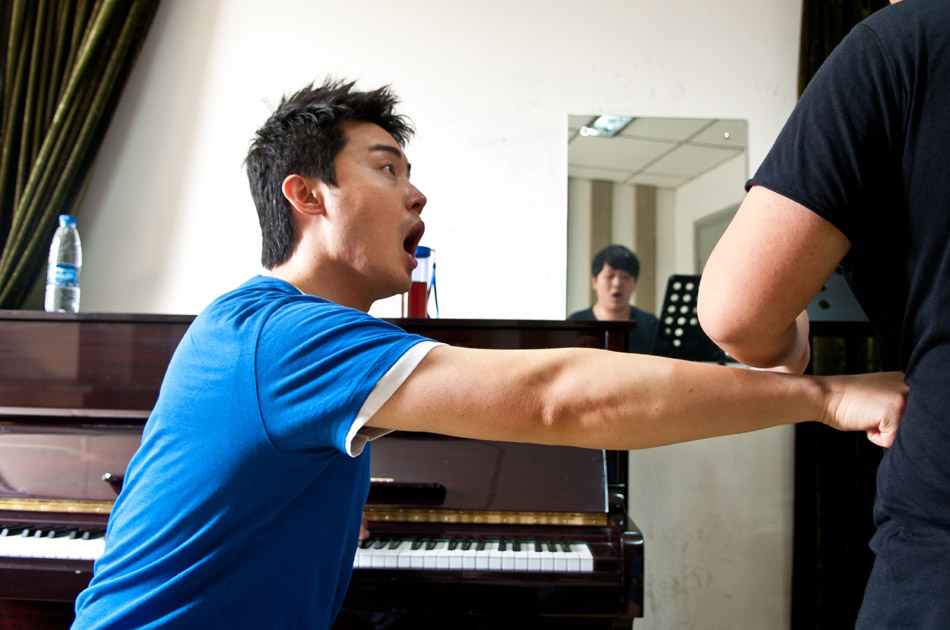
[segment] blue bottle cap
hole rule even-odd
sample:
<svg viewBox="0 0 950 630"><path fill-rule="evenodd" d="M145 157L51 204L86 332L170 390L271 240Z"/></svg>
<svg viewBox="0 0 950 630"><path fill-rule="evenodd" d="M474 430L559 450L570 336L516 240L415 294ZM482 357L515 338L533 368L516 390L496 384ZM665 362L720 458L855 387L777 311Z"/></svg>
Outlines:
<svg viewBox="0 0 950 630"><path fill-rule="evenodd" d="M422 246L417 246L415 253L415 258L426 258L430 256L432 249L428 247Z"/></svg>
<svg viewBox="0 0 950 630"><path fill-rule="evenodd" d="M73 227L76 226L76 220L74 216L66 214L60 214L59 217L59 226L69 226Z"/></svg>

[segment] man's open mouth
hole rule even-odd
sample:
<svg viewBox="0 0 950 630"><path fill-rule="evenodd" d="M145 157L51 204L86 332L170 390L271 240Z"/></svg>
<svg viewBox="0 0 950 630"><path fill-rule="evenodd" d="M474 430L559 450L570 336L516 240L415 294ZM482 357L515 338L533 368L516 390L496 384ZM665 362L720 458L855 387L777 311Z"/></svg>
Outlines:
<svg viewBox="0 0 950 630"><path fill-rule="evenodd" d="M405 239L403 243L404 250L414 258L416 249L421 240L425 230L424 224L420 222L413 228Z"/></svg>

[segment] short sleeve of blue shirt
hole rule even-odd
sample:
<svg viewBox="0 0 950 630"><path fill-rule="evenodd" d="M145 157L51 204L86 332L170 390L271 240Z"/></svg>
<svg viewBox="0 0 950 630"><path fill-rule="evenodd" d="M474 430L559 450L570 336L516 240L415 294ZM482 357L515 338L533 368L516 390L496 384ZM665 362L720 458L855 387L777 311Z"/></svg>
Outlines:
<svg viewBox="0 0 950 630"><path fill-rule="evenodd" d="M408 353L413 368L426 352L410 353L411 349L421 344L427 350L434 342L408 333L395 326L359 311L307 296L300 296L274 310L263 325L257 343L256 370L261 417L270 438L277 447L287 451L310 450L331 447L353 454L358 453L362 446L349 449L348 438L361 410L383 377ZM401 382L402 377L390 385L383 402ZM364 423L371 413L361 419Z"/></svg>

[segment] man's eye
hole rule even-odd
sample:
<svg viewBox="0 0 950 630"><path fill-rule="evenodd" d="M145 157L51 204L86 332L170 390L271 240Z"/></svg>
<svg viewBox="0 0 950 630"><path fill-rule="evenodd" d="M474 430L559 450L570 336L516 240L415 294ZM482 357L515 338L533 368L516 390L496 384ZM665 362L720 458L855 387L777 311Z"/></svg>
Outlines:
<svg viewBox="0 0 950 630"><path fill-rule="evenodd" d="M388 164L383 166L383 169L388 171L389 173L394 175L395 173L395 168L391 165Z"/></svg>

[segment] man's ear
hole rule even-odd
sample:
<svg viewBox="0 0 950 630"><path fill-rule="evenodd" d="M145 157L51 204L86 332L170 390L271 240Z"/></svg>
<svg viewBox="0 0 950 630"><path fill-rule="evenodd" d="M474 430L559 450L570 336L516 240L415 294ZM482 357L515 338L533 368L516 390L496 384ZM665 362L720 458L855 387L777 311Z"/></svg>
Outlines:
<svg viewBox="0 0 950 630"><path fill-rule="evenodd" d="M324 201L322 192L319 185L319 180L304 177L297 174L290 174L284 180L282 186L282 193L296 211L306 214L317 214L324 212Z"/></svg>

